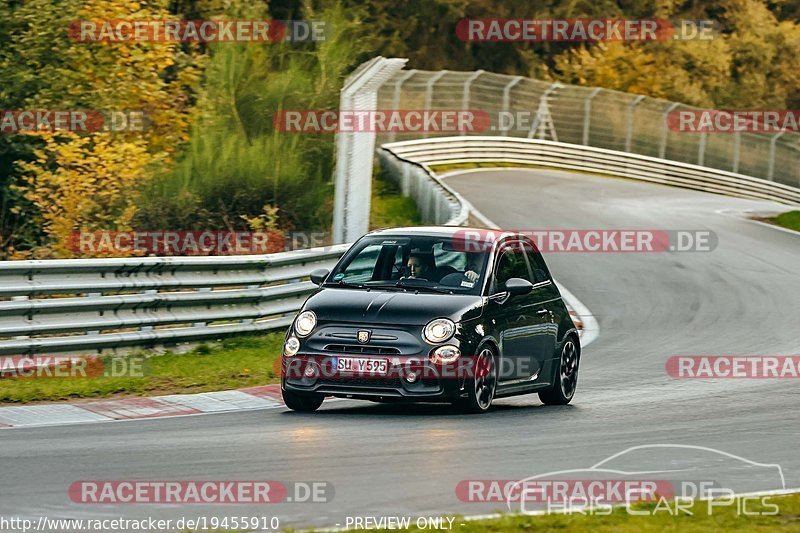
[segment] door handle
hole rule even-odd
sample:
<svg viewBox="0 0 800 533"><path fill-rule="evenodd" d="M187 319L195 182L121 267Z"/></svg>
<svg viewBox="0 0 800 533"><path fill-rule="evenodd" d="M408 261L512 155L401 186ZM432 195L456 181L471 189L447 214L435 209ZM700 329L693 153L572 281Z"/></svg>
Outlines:
<svg viewBox="0 0 800 533"><path fill-rule="evenodd" d="M538 315L543 315L548 313L548 311L546 308L542 308L536 311L537 316Z"/></svg>

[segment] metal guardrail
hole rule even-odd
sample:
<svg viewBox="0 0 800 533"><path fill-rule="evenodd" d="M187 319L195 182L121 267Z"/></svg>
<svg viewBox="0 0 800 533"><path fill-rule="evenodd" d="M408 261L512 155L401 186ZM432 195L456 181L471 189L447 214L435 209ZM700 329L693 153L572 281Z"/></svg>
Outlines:
<svg viewBox="0 0 800 533"><path fill-rule="evenodd" d="M219 338L226 335L270 330L287 327L307 295L316 288L311 282L303 281L315 268L330 268L350 245L337 246L253 256L195 257L156 257L113 259L92 259L0 262L0 355L99 351L134 346L143 347Z"/></svg>
<svg viewBox="0 0 800 533"><path fill-rule="evenodd" d="M440 180L425 167L411 160L398 157L392 150L383 148L378 151L382 176L396 184L404 196L413 198L417 206L422 222L428 224L458 226L466 224L470 212L469 205L460 195Z"/></svg>
<svg viewBox="0 0 800 533"><path fill-rule="evenodd" d="M736 173L665 159L594 147L534 139L511 137L495 137L459 136L403 141L381 145L381 162L393 158L415 165L433 175L430 167L470 163L496 163L526 165L596 173L658 183L714 193L747 198L764 199L792 205L800 205L800 189L779 183Z"/></svg>

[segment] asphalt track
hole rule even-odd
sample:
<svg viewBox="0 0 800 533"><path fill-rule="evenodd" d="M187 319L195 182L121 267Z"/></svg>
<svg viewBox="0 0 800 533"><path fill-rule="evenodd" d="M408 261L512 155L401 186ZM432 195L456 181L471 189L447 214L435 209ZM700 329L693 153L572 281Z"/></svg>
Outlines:
<svg viewBox="0 0 800 533"><path fill-rule="evenodd" d="M316 414L297 414L281 409L87 425L6 430L0 433L0 516L97 517L279 516L282 526L344 526L346 516L480 514L503 508L503 504L462 503L454 488L463 479L518 479L560 469L588 467L631 446L662 443L709 447L754 461L781 465L787 487L800 487L800 420L798 380L673 380L665 374L664 363L671 355L712 354L765 355L800 355L800 236L742 220L719 210L776 209L774 203L736 199L631 181L549 171L507 170L475 172L447 178L449 183L501 227L513 229L686 229L715 231L720 244L713 252L655 253L551 253L546 256L552 271L598 318L601 336L584 352L577 395L570 407L543 407L534 395L500 400L490 414L479 416L455 415L442 406L398 406L344 401L327 404ZM242 480L329 481L335 485L335 498L327 504L286 503L263 506L80 505L69 502L66 487L77 479ZM652 469L678 469L699 460L690 449L678 449L660 465L657 453L638 459L617 458L617 465ZM779 486L756 486L756 467L741 467L732 474L745 489L783 488ZM722 467L706 457L706 468Z"/></svg>

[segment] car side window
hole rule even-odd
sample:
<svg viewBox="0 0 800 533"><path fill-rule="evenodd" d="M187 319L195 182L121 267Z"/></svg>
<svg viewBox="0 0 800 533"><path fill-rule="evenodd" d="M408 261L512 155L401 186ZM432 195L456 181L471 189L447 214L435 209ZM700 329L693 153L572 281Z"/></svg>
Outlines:
<svg viewBox="0 0 800 533"><path fill-rule="evenodd" d="M496 264L495 273L492 286L492 293L500 292L505 290L505 282L511 278L521 278L526 280L530 280L528 268L524 253L520 250L516 249L512 249L503 252Z"/></svg>
<svg viewBox="0 0 800 533"><path fill-rule="evenodd" d="M534 283L541 283L550 280L549 272L541 255L538 251L530 250L527 253L528 261L532 270L534 279L531 281Z"/></svg>

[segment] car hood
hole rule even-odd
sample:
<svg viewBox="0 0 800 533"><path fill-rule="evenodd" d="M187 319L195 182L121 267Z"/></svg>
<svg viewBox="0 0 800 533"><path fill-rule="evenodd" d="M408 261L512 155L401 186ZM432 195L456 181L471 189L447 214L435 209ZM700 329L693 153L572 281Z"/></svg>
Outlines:
<svg viewBox="0 0 800 533"><path fill-rule="evenodd" d="M395 291L350 289L344 288L325 288L310 296L303 309L313 311L321 322L350 322L380 324L390 324L423 325L435 318L446 317L457 322L479 317L483 308L483 298L479 296L405 292Z"/></svg>

